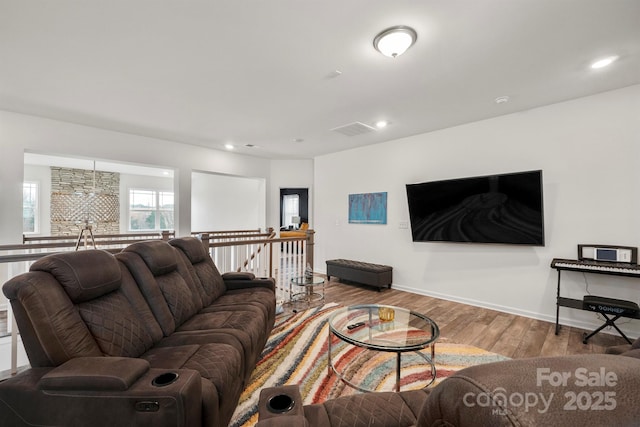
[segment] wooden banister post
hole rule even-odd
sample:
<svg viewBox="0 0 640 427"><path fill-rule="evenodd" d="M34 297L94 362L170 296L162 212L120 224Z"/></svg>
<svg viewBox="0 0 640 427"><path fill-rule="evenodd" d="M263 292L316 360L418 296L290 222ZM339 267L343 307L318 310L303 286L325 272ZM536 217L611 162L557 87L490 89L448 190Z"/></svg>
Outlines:
<svg viewBox="0 0 640 427"><path fill-rule="evenodd" d="M306 262L310 267L313 272L314 265L314 237L315 231L312 229L306 229Z"/></svg>
<svg viewBox="0 0 640 427"><path fill-rule="evenodd" d="M270 277L274 277L273 270L273 254L274 246L273 242L269 242L269 272L268 276ZM272 227L268 227L269 235L269 239L273 239L275 237L274 228Z"/></svg>
<svg viewBox="0 0 640 427"><path fill-rule="evenodd" d="M200 240L201 240L204 247L207 253L210 253L209 242L210 244L210 235L207 233L202 233L200 236Z"/></svg>

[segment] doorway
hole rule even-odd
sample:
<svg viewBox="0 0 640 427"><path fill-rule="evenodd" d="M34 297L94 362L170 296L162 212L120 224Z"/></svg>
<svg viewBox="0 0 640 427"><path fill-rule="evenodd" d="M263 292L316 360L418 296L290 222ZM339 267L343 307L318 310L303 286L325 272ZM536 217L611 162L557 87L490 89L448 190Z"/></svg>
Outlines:
<svg viewBox="0 0 640 427"><path fill-rule="evenodd" d="M309 222L308 207L308 188L280 188L280 228L293 229L299 228L300 224Z"/></svg>

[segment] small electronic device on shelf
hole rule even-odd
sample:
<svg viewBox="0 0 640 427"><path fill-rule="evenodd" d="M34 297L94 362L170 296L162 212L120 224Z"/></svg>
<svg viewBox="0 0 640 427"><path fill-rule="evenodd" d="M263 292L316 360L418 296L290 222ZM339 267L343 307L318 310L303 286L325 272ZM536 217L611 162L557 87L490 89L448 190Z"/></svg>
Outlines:
<svg viewBox="0 0 640 427"><path fill-rule="evenodd" d="M578 259L582 261L590 261L617 262L622 263L637 264L637 255L638 247L618 246L604 245L578 244Z"/></svg>

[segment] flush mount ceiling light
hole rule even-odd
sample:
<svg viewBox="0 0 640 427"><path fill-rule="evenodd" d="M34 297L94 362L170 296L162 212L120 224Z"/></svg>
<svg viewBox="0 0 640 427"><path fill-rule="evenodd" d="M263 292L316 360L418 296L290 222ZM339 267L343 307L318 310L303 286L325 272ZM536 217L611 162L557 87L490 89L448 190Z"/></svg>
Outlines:
<svg viewBox="0 0 640 427"><path fill-rule="evenodd" d="M596 61L591 64L591 68L594 69L598 69L606 67L613 63L614 61L618 59L618 56L612 56L604 58L603 58Z"/></svg>
<svg viewBox="0 0 640 427"><path fill-rule="evenodd" d="M405 26L396 26L385 29L375 37L373 42L374 48L384 55L390 57L395 58L403 53L414 44L417 38L417 33L412 28Z"/></svg>

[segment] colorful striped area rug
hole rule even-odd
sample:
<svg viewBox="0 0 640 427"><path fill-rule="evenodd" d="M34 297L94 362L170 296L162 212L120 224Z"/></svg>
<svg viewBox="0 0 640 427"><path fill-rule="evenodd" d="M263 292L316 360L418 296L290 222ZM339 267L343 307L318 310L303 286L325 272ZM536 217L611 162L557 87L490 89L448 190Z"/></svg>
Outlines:
<svg viewBox="0 0 640 427"><path fill-rule="evenodd" d="M340 305L333 303L294 314L278 316L274 328L248 386L244 391L230 423L231 427L247 427L255 425L258 420L257 407L260 390L268 387L297 384L300 389L304 404L320 403L326 400L359 392L341 381L335 374L328 371L327 358L328 329L327 320ZM349 345L334 337L332 344L332 361L342 373L353 381L369 389L391 391L395 382L396 354L366 350ZM437 341L435 349L436 378L432 386L465 367L509 359L503 356L471 346ZM424 360L416 353L404 353L402 357L401 390L422 388L429 383L431 374L425 368Z"/></svg>

